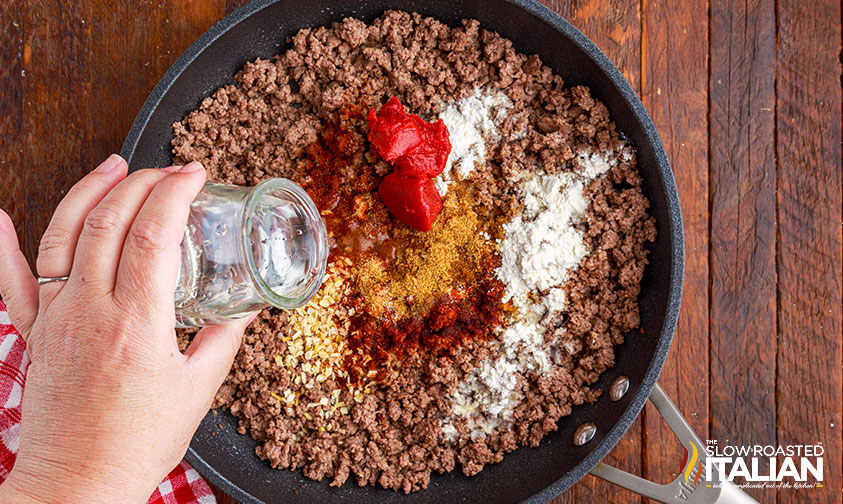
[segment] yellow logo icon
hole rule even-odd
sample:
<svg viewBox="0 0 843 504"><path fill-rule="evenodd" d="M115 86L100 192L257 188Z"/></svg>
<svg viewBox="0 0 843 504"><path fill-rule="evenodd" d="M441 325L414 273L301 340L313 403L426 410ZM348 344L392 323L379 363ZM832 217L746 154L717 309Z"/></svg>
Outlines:
<svg viewBox="0 0 843 504"><path fill-rule="evenodd" d="M692 448L692 453L688 464L685 470L684 475L685 482L690 484L689 478L692 471L698 460L698 450L695 444L691 441L689 441ZM696 481L693 483L696 484Z"/></svg>

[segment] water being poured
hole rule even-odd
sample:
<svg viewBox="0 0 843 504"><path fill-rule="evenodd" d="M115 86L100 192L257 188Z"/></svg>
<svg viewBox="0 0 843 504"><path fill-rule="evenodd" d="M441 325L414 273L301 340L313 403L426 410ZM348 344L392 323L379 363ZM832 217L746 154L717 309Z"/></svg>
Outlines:
<svg viewBox="0 0 843 504"><path fill-rule="evenodd" d="M257 208L250 220L252 250L259 276L271 290L282 295L295 294L307 281L318 262L317 250L310 245L318 240L318 236L312 236L320 231L310 223L310 218L301 207L271 196L266 198L266 205Z"/></svg>
<svg viewBox="0 0 843 504"><path fill-rule="evenodd" d="M253 189L209 183L193 202L182 246L182 261L175 293L177 322L184 326L206 325L228 321L267 306L294 308L307 302L317 290L323 276L327 257L327 240L324 225L313 203L302 189L286 179L271 179Z"/></svg>

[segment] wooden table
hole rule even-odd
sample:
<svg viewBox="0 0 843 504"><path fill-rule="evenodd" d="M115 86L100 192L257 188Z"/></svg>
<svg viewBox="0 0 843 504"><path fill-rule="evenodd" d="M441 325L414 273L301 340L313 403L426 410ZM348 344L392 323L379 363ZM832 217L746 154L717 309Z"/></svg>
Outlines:
<svg viewBox="0 0 843 504"><path fill-rule="evenodd" d="M841 4L835 1L763 0L544 0L595 41L621 69L642 98L658 128L672 162L682 200L687 244L684 298L675 342L660 381L701 437L741 444L823 443L826 449L824 489L750 492L762 502L841 502L843 383L841 344L841 210ZM58 0L3 0L0 6L0 204L18 224L27 255L34 259L39 239L56 204L72 183L120 146L141 103L170 64L201 33L244 1L240 0L100 0L65 2ZM676 476L682 452L650 405L607 459L612 464L662 482ZM641 502L645 499L588 476L553 503Z"/></svg>

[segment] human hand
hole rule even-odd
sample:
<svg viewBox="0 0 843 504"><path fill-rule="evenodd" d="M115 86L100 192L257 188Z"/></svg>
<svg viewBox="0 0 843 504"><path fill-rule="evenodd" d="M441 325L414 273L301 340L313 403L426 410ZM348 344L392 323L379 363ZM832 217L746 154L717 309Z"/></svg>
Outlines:
<svg viewBox="0 0 843 504"><path fill-rule="evenodd" d="M158 483L182 459L191 438L231 365L250 317L231 324L201 329L184 356L179 352L174 331L174 293L180 260L180 245L192 200L203 186L206 171L197 163L157 170L142 170L127 176L127 163L115 154L77 183L60 203L40 244L36 270L43 278L69 275L68 281L38 285L19 249L13 224L6 214L0 210L0 294L6 303L12 321L24 337L31 360L23 397L20 449L14 469L0 489L0 502L146 502Z"/></svg>

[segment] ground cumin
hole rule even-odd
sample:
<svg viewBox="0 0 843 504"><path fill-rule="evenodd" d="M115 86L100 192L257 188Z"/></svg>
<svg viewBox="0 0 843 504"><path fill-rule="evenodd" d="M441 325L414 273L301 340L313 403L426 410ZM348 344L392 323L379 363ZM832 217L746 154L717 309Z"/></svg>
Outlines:
<svg viewBox="0 0 843 504"><path fill-rule="evenodd" d="M487 224L482 224L472 206L472 199L466 195L466 183L455 184L447 194L442 211L429 232L419 232L403 226L395 230L394 240L398 246L394 260L387 262L379 257L371 257L358 267L358 286L373 315L387 315L386 309L393 318L416 317L425 314L436 301L454 290L472 284L477 277L486 275L494 249Z"/></svg>

